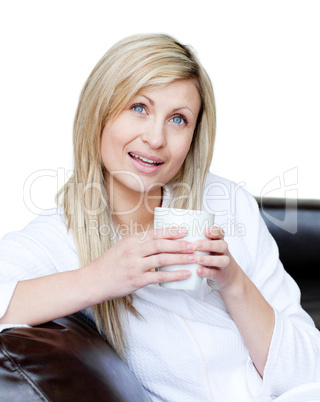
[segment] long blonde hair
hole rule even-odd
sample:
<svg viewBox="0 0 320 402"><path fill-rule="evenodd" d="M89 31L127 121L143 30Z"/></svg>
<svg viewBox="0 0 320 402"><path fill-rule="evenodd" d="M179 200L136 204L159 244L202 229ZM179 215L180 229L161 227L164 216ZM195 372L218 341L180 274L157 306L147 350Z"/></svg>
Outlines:
<svg viewBox="0 0 320 402"><path fill-rule="evenodd" d="M91 73L82 90L74 122L73 140L74 146L74 173L67 183L61 188L56 197L58 203L63 206L68 223L68 229L72 230L80 261L83 266L88 264L114 245L113 229L104 235L98 228L114 228L113 220L104 181L103 166L101 161L100 140L102 131L107 122L115 118L138 92L147 87L165 85L176 80L195 79L198 85L201 102L201 108L190 150L180 170L170 183L174 191L174 206L178 208L186 208L201 209L202 195L206 176L211 162L215 135L215 103L211 81L189 46L182 45L170 36L162 34L143 34L128 37L115 44L101 59ZM119 355L124 357L125 340L121 317L126 310L138 315L132 304L133 300L132 294L128 296L104 302L93 307L98 328L104 332L107 340Z"/></svg>

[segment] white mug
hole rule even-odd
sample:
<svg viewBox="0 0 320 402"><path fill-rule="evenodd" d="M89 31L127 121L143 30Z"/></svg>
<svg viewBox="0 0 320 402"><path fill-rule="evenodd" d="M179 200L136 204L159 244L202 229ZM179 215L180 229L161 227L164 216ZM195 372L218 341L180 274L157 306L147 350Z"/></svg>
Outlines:
<svg viewBox="0 0 320 402"><path fill-rule="evenodd" d="M214 224L214 214L205 211L169 208L156 207L154 211L154 229L167 228L175 228L179 227L188 231L188 233L184 238L175 240L178 241L183 240L191 242L201 239L207 239L204 234L205 230L210 226ZM196 271L199 265L196 263L191 263L186 265L182 264L159 267L159 270L173 271L182 270L190 270L192 274L190 277L184 280L161 283L160 285L166 288L172 289L189 290L194 290L198 289L202 282L203 278L197 275ZM207 254L209 252L195 251L194 254Z"/></svg>

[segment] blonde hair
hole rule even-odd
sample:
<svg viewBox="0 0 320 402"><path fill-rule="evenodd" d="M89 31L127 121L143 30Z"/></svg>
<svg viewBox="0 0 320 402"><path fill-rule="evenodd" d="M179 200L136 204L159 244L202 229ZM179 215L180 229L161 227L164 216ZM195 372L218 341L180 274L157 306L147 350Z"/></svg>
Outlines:
<svg viewBox="0 0 320 402"><path fill-rule="evenodd" d="M63 207L68 223L68 229L72 230L81 264L87 265L114 245L115 239L110 233L103 236L100 230L91 230L93 222L95 227L114 227L112 216L104 181L103 166L101 161L100 140L102 131L107 122L115 118L138 92L147 87L165 85L176 80L196 79L201 99L201 108L190 150L180 170L170 183L174 193L174 206L178 208L186 208L201 209L202 195L206 176L211 162L215 135L215 103L211 81L189 46L182 45L170 36L162 34L144 34L131 36L120 41L110 48L97 64L87 80L81 93L74 123L73 141L74 145L74 174L57 195L56 199ZM124 357L125 338L121 318L125 310L138 315L132 304L132 294L122 298L107 301L93 307L98 328L103 330L107 340L119 355Z"/></svg>

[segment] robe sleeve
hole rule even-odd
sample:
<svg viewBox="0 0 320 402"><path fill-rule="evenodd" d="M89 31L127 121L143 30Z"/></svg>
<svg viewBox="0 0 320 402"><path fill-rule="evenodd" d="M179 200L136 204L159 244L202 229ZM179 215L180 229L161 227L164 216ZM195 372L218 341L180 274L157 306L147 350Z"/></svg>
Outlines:
<svg viewBox="0 0 320 402"><path fill-rule="evenodd" d="M57 211L51 215L40 215L29 223L25 228L20 231L10 233L4 236L0 242L0 319L6 312L17 284L20 281L52 274L68 270L79 268L79 264L77 255L72 236L67 231L66 226L60 214ZM0 326L0 332L9 326L4 324ZM17 323L10 326L22 325L26 323Z"/></svg>
<svg viewBox="0 0 320 402"><path fill-rule="evenodd" d="M279 253L277 245L261 216L256 202L253 198L249 197L249 214L241 219L246 219L250 216L250 222L246 242L250 254L252 258L252 267L247 274L251 279L274 310L275 316L275 325L262 382L250 359L248 363L248 382L252 389L253 394L257 395L261 392L268 394L272 397L276 397L293 388L303 384L320 381L320 333L310 316L302 309L300 302L300 290L293 278L286 272L279 258ZM240 197L248 197L240 194ZM300 268L306 270L306 266Z"/></svg>

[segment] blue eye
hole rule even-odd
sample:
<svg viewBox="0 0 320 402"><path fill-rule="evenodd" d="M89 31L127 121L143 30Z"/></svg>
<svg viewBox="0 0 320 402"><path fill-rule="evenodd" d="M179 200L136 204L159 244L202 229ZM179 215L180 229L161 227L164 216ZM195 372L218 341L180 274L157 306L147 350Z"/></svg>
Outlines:
<svg viewBox="0 0 320 402"><path fill-rule="evenodd" d="M173 122L174 123L180 125L184 124L188 124L187 123L186 119L182 116L175 116L175 118L174 116L172 120Z"/></svg>
<svg viewBox="0 0 320 402"><path fill-rule="evenodd" d="M143 105L137 104L135 105L133 105L132 108L135 112L143 114L141 113L145 113L145 109Z"/></svg>

